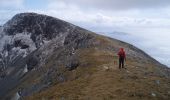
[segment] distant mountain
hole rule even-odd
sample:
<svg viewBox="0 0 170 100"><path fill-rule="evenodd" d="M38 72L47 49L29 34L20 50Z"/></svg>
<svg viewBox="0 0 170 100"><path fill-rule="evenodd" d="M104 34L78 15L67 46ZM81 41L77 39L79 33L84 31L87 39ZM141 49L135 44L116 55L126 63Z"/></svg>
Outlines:
<svg viewBox="0 0 170 100"><path fill-rule="evenodd" d="M112 99L123 100L133 100L138 99L149 100L151 99L170 100L170 69L161 64L141 50L128 43L107 37L99 35L74 25L59 19L44 15L33 13L21 13L14 16L14 17L1 27L0 46L0 99L5 100L12 99L17 100L21 99L28 100L65 100L85 99L95 100L104 99L108 100ZM117 53L120 47L124 48L127 54L126 69L118 70Z"/></svg>
<svg viewBox="0 0 170 100"><path fill-rule="evenodd" d="M141 41L141 38L138 37L129 33L115 31L113 32L96 32L99 34L110 37L123 41L131 44L139 47L139 43L140 44L139 42Z"/></svg>

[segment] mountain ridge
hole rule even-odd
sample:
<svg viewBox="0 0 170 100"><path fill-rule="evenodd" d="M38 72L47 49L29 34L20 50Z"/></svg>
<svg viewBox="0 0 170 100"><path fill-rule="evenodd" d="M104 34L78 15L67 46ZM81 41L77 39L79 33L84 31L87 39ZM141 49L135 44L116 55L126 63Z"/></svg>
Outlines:
<svg viewBox="0 0 170 100"><path fill-rule="evenodd" d="M102 83L99 85L100 81L97 79L103 78L103 81L107 80L108 82L113 80L116 82L120 80L128 83L132 86L133 82L129 82L129 80L142 80L147 83L156 90L157 90L156 86L152 82L154 78L168 85L169 80L170 72L169 68L161 64L152 58L147 54L141 50L127 43L118 40L103 36L99 35L59 19L44 15L33 13L22 13L15 16L3 26L3 32L4 36L1 37L1 41L6 41L8 42L1 43L2 47L1 51L1 69L0 90L4 90L0 92L0 98L5 99L13 98L17 97L27 99L36 100L44 98L47 99L61 99L62 97L68 99L87 99L88 93L90 87L93 88L89 85L97 85L97 84L102 87L95 88L97 90L94 97L91 95L89 98L97 99L97 94L101 96L100 99L107 97L108 99L108 94L103 94L99 92L101 88L105 91L107 89L113 92L109 99L113 99L115 93L125 90L117 90L113 91L114 84L108 89L109 84ZM128 60L126 65L127 69L120 72L117 68L118 64L112 62L117 61L117 52L120 47L124 47L126 51ZM146 86L145 84L136 82L134 84L144 85L139 88L141 92L140 95L135 95L133 97L134 89L132 94L126 91L127 99L132 99L136 98L141 97L147 100L153 97L149 96L149 91L147 94L143 93L142 87ZM158 98L169 99L170 95L168 92L169 88L165 86L160 86L160 91L158 91ZM111 75L115 75L119 75L114 79L110 79ZM82 86L87 88L87 92L84 92L84 87L81 91ZM53 88L59 89L61 93L56 92ZM123 84L119 87L125 87L127 84ZM75 91L80 91L83 93L81 95ZM53 93L49 94L48 93L49 91L53 91ZM128 80L123 79L127 76ZM6 65L2 65L5 61ZM75 94L71 93L73 90ZM115 96L116 99L120 97ZM102 76L106 74L106 77ZM68 88L64 88L65 86ZM122 97L120 100L124 98Z"/></svg>

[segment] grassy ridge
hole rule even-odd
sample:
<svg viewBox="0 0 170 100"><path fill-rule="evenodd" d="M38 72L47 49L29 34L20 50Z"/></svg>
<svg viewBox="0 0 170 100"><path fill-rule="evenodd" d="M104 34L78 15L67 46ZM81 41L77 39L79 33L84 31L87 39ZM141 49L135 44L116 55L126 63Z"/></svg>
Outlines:
<svg viewBox="0 0 170 100"><path fill-rule="evenodd" d="M120 100L139 100L137 99L146 100L169 100L170 98L170 92L169 94L170 88L170 80L155 73L153 73L160 69L158 69L155 64L135 62L137 61L136 60L130 59L127 60L126 64L127 69L118 70L118 64L113 61L117 61L117 57L112 52L100 50L96 48L90 48L88 49L79 50L78 52L79 54L80 64L78 68L74 70L65 72L64 76L70 79L65 82L59 84L55 84L47 89L38 93L34 94L33 96L27 97L27 100L43 100L41 99L50 100L63 100L61 99L70 100L113 100L111 99ZM158 82L159 80L159 83L155 83Z"/></svg>

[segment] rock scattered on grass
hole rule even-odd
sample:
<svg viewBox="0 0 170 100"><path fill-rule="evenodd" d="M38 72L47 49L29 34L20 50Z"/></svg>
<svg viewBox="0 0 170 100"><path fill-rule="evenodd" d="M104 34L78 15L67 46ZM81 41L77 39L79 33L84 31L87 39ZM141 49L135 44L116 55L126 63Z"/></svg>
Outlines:
<svg viewBox="0 0 170 100"><path fill-rule="evenodd" d="M156 97L156 94L152 92L151 95L154 97Z"/></svg>
<svg viewBox="0 0 170 100"><path fill-rule="evenodd" d="M155 80L155 82L158 86L160 84L160 80Z"/></svg>

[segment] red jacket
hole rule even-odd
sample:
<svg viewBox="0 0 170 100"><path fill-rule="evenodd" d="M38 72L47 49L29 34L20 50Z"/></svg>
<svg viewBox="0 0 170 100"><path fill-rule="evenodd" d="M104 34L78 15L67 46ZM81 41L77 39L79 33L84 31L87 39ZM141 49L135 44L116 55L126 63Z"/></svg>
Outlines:
<svg viewBox="0 0 170 100"><path fill-rule="evenodd" d="M126 56L125 52L123 48L120 48L119 52L118 53L119 59L121 57L126 58Z"/></svg>

